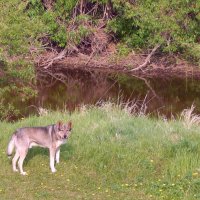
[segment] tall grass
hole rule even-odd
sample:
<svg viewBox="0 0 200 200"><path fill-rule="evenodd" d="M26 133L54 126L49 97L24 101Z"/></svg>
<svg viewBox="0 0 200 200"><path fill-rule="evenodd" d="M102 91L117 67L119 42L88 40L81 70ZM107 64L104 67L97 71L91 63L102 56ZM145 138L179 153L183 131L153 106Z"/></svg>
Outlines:
<svg viewBox="0 0 200 200"><path fill-rule="evenodd" d="M152 119L145 116L131 116L129 112L121 109L117 106L106 104L99 108L95 107L91 108L84 108L79 111L70 114L66 112L49 112L38 117L34 116L12 123L0 122L1 131L0 136L0 161L1 165L0 176L0 199L144 199L163 199L167 200L178 199L183 199L187 200L200 198L200 175L198 171L200 164L199 154L200 152L200 128L191 124L190 128L183 126L183 120L173 120L169 121L158 119ZM9 138L12 133L16 128L26 126L38 126L51 124L60 120L67 121L70 119L73 123L73 132L67 144L61 148L61 160L60 164L56 166L57 170L56 174L51 174L49 167L48 150L40 148L31 149L26 159L24 169L28 172L28 176L22 176L17 173L12 172L11 166L11 162L6 156L5 151Z"/></svg>
<svg viewBox="0 0 200 200"><path fill-rule="evenodd" d="M189 130L191 126L200 124L200 115L195 114L194 111L195 107L193 104L190 108L186 109L183 110L181 114L181 116L184 122L184 124Z"/></svg>

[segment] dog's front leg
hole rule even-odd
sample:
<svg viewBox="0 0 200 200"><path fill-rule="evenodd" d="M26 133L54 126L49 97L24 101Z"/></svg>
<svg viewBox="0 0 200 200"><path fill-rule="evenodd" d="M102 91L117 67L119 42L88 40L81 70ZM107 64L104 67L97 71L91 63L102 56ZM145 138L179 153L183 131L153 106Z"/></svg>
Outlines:
<svg viewBox="0 0 200 200"><path fill-rule="evenodd" d="M50 166L52 173L56 172L56 170L54 166L55 158L55 151L56 153L55 149L51 148L53 149L49 149L50 153Z"/></svg>
<svg viewBox="0 0 200 200"><path fill-rule="evenodd" d="M60 158L60 149L59 147L56 151L56 162L58 165Z"/></svg>

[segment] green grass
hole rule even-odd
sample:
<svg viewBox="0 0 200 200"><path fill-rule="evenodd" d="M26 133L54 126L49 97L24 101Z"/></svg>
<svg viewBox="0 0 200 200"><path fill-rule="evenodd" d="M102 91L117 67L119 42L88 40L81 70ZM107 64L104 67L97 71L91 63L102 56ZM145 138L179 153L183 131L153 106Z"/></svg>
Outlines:
<svg viewBox="0 0 200 200"><path fill-rule="evenodd" d="M75 112L70 115L66 113L52 112L45 116L34 116L12 123L1 122L0 127L1 131L0 136L0 161L1 165L0 176L0 199L91 199L133 199L137 200L160 199L170 200L174 199L189 200L200 198L200 175L197 170L200 166L200 128L193 126L189 129L185 128L183 124L180 120L174 121L166 121L159 119L151 119L147 117L143 117L131 116L124 111L112 106L107 105L101 108L95 108L85 109ZM30 150L24 164L24 170L28 172L28 176L23 176L18 173L12 172L11 162L6 155L6 150L7 144L12 133L17 127L47 125L61 120L66 121L71 119L73 123L73 132L67 144L62 146L61 151L61 159L60 164L56 166L57 170L56 174L51 173L49 167L49 159L47 150L39 147Z"/></svg>

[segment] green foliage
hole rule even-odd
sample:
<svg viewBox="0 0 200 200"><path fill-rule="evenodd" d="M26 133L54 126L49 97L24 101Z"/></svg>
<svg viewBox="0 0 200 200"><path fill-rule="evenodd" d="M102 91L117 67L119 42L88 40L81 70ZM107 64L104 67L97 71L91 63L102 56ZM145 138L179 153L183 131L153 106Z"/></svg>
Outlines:
<svg viewBox="0 0 200 200"><path fill-rule="evenodd" d="M159 43L163 52L178 52L183 54L187 58L198 62L199 58L198 53L194 53L198 47L198 42L200 35L200 29L199 25L200 21L200 16L199 12L200 8L200 4L198 0L193 1L171 0L173 1L163 0L156 1L154 0L143 0L132 3L127 1L125 2L121 0L112 0L114 16L108 23L108 29L113 31L118 39L127 46L132 49L152 47ZM8 48L14 52L19 48L19 47L25 35L33 39L42 31L49 35L53 43L63 48L70 42L74 42L74 44L79 44L82 39L88 34L88 28L86 25L90 21L95 21L100 17L99 13L95 16L89 16L89 14L79 15L72 19L73 10L78 6L78 0L62 0L54 1L49 5L52 9L47 9L41 0L29 0L27 4L21 3L17 5L17 10L14 6L15 12L13 11L13 7L8 5L9 12L5 9L2 14L8 13L7 17L13 24L20 24L13 28L5 29L9 26L4 26L4 31L11 42L12 48ZM93 7L97 1L88 1L86 5L88 11L93 8ZM98 2L103 7L108 2L103 0ZM23 44L19 51L26 50L27 45ZM102 7L99 7L98 12L103 12ZM19 32L21 29L23 25L24 31ZM188 45L192 48L188 50ZM14 3L19 3L15 0ZM5 46L7 44L4 40Z"/></svg>
<svg viewBox="0 0 200 200"><path fill-rule="evenodd" d="M26 107L29 100L33 98L37 94L34 88L35 80L35 74L34 67L31 61L26 61L25 57L29 54L30 47L38 47L39 45L37 38L38 38L40 34L45 33L46 29L43 22L35 15L39 13L32 14L31 20L29 12L29 16L26 11L27 7L27 3L19 0L8 0L10 1L0 0L0 18L3 20L0 20L0 39L1 43L0 50L0 74L1 72L0 81L0 119L5 119L10 120L14 119L22 114L18 111L23 107ZM40 1L32 1L33 3Z"/></svg>
<svg viewBox="0 0 200 200"><path fill-rule="evenodd" d="M195 44L188 44L184 45L184 54L183 54L186 59L199 65L200 65L200 45L197 43L193 43Z"/></svg>
<svg viewBox="0 0 200 200"><path fill-rule="evenodd" d="M199 27L200 20L199 15L200 5L200 1L192 1L172 0L174 1L162 0L158 1L152 0L141 0L143 1L138 1L133 4L126 2L122 7L123 1L113 1L115 9L119 14L118 16L109 22L109 26L112 31L123 41L128 45L133 48L139 47L143 48L155 46L157 43L162 44L163 51L168 52L181 52L186 50L185 45L197 43L200 36L200 25Z"/></svg>
<svg viewBox="0 0 200 200"><path fill-rule="evenodd" d="M29 17L33 18L34 17L40 15L42 15L43 14L45 10L41 0L29 0L27 8L28 12L27 12Z"/></svg>
<svg viewBox="0 0 200 200"><path fill-rule="evenodd" d="M71 14L78 1L79 0L57 0L55 3L54 8L56 15L60 17L61 19L66 20L70 19L71 18Z"/></svg>
<svg viewBox="0 0 200 200"><path fill-rule="evenodd" d="M3 69L3 73L4 75L0 77L0 100L1 98L0 105L0 119L5 119L10 120L15 119L20 116L20 115L24 113L19 111L24 109L27 105L28 107L28 102L35 97L37 93L35 89L34 90L35 79L34 66L31 64L23 60L19 60L15 62L4 63Z"/></svg>
<svg viewBox="0 0 200 200"><path fill-rule="evenodd" d="M11 55L18 55L29 52L28 51L31 43L33 45L37 37L40 33L44 32L44 28L42 23L41 22L37 17L30 19L26 13L25 11L26 7L25 3L19 0L11 0L7 1L3 0L1 1L0 2L0 7L2 8L0 11L0 16L2 20L0 22L0 35L1 47L6 54Z"/></svg>
<svg viewBox="0 0 200 200"><path fill-rule="evenodd" d="M71 20L71 14L73 10L77 3L77 0L72 0L68 1L64 0L61 0L54 2L52 10L45 10L43 5L40 0L36 0L32 1L29 1L29 7L27 11L30 17L37 16L39 15L41 20L42 20L48 30L47 33L49 34L51 41L57 45L58 46L64 48L68 42L69 43L79 44L83 38L87 35L88 35L88 28L83 25L87 23L88 19L89 21L89 16L83 15L78 16L74 19ZM67 27L69 26L73 26L74 24L74 28L67 31Z"/></svg>
<svg viewBox="0 0 200 200"><path fill-rule="evenodd" d="M57 45L61 47L65 47L66 43L66 29L64 23L60 25L61 24L57 23L57 16L55 12L49 11L45 11L41 17L41 18L46 26L48 31L47 32L49 35L51 40L57 44Z"/></svg>
<svg viewBox="0 0 200 200"><path fill-rule="evenodd" d="M131 48L129 48L126 44L122 43L123 44L119 43L117 46L117 52L119 56L126 56L131 52Z"/></svg>
<svg viewBox="0 0 200 200"><path fill-rule="evenodd" d="M14 106L12 103L8 103L5 99L1 99L0 104L0 120L10 120L14 117L18 117L20 115L20 111L15 107ZM2 91L0 91L1 94L0 95L2 94Z"/></svg>
<svg viewBox="0 0 200 200"><path fill-rule="evenodd" d="M193 1L171 0L173 1L163 0L156 1L154 0L144 0L135 2L118 0L112 0L113 8L113 16L112 20L108 21L108 29L113 31L119 40L131 49L144 48L149 48L154 46L159 43L163 52L178 52L184 55L188 59L199 63L198 48L198 43L200 35L200 16L199 12L200 8L200 4L198 0ZM52 9L47 9L44 2L40 0L30 0L25 3L18 0L10 0L8 2L4 0L0 2L3 8L0 12L4 19L0 24L1 31L0 36L4 49L12 54L26 52L30 44L42 33L48 34L54 44L63 48L70 42L77 44L88 34L88 22L98 20L103 14L103 8L108 1L102 0L97 2L99 6L97 10L97 14L94 16L89 12L93 7L97 1L93 0L86 3L88 14L79 15L72 19L72 15L74 11L79 5L77 0L63 0L53 1L49 5Z"/></svg>
<svg viewBox="0 0 200 200"><path fill-rule="evenodd" d="M67 32L67 42L72 43L77 45L81 43L82 40L90 34L92 30L90 26L89 27L88 22L90 18L86 15L82 15L78 16L75 20L76 21L73 21L75 27L74 30L70 31Z"/></svg>

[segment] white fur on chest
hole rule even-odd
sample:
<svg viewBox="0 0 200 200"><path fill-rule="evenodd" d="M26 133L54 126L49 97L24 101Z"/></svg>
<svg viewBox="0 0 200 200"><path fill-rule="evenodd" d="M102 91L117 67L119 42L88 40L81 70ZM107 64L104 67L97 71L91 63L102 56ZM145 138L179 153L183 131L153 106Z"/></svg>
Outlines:
<svg viewBox="0 0 200 200"><path fill-rule="evenodd" d="M66 140L61 140L63 141L60 140L56 142L56 148L60 147L61 145L66 143L68 141Z"/></svg>

